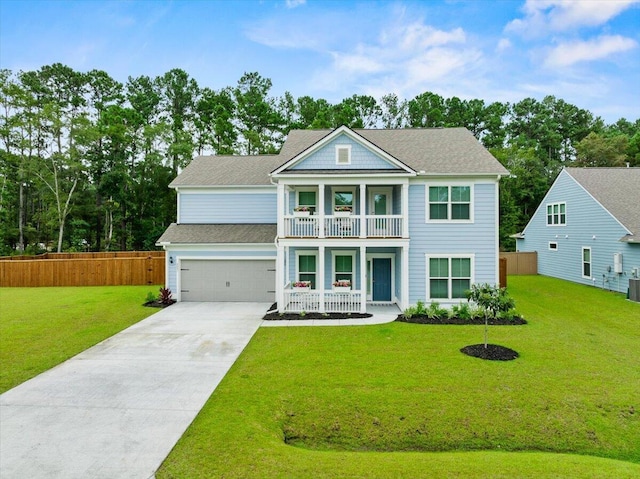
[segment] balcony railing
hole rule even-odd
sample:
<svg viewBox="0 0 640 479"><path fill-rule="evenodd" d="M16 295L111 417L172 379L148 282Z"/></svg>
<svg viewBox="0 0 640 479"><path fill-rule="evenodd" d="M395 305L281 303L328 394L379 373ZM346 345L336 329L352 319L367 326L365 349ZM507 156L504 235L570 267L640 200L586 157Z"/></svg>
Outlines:
<svg viewBox="0 0 640 479"><path fill-rule="evenodd" d="M348 313L360 312L362 304L362 292L358 290L353 290L346 292L322 291L318 290L298 291L291 289L284 289L284 305L280 310L283 312L335 312Z"/></svg>
<svg viewBox="0 0 640 479"><path fill-rule="evenodd" d="M319 215L313 215L305 217L285 216L284 221L285 237L318 238L321 234L321 226L325 226L322 231L325 237L331 237L346 238L363 236L368 237L384 238L391 237L395 238L403 236L403 215L366 215L365 220L365 234L361 236L361 216L357 215L343 216L325 216L323 225L321 224Z"/></svg>

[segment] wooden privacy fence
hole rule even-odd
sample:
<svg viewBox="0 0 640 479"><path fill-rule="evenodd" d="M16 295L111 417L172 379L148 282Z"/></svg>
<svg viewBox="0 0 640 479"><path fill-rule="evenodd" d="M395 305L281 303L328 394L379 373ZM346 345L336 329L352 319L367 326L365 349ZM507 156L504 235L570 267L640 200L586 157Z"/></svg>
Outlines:
<svg viewBox="0 0 640 479"><path fill-rule="evenodd" d="M165 283L165 254L162 250L151 252L119 252L97 253L47 253L43 255L0 258L0 286L11 287L68 286L150 285Z"/></svg>
<svg viewBox="0 0 640 479"><path fill-rule="evenodd" d="M537 252L500 252L500 259L505 258L507 263L507 275L538 275L537 266Z"/></svg>

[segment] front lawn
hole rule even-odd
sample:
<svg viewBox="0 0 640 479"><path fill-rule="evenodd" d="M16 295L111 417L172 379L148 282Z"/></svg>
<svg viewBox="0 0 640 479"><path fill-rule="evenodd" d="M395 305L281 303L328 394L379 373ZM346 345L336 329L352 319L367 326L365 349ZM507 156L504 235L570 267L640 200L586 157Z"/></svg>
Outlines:
<svg viewBox="0 0 640 479"><path fill-rule="evenodd" d="M461 478L522 477L630 478L640 476L640 304L629 303L620 295L545 277L509 277L509 290L529 324L521 326L491 326L488 341L515 349L521 356L512 362L486 361L461 354L460 348L483 341L481 326L448 326L395 323L364 327L261 328L157 473L157 478L309 478L457 477Z"/></svg>
<svg viewBox="0 0 640 479"><path fill-rule="evenodd" d="M148 292L158 293L158 286L97 286L88 287L0 288L0 393L13 387L81 352L157 311L153 308L142 307Z"/></svg>

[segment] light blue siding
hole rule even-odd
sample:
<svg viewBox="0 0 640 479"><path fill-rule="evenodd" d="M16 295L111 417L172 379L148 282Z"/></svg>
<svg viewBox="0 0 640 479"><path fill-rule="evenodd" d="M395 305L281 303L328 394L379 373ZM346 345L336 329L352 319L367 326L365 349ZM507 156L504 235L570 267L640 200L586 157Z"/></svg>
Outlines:
<svg viewBox="0 0 640 479"><path fill-rule="evenodd" d="M199 224L216 223L227 223L231 224L242 223L277 223L277 197L274 189L274 193L259 193L251 194L247 193L229 194L212 193L192 194L181 194L179 202L180 208L179 217L181 223Z"/></svg>
<svg viewBox="0 0 640 479"><path fill-rule="evenodd" d="M539 274L626 293L633 268L640 268L640 245L624 243L619 241L628 231L614 218L565 171L562 171L524 231L525 238L517 241L517 251L538 251L538 270ZM566 202L566 226L546 226L546 204L558 202ZM582 278L582 247L591 247L591 278ZM623 274L614 273L614 253L621 253L623 260ZM558 247L556 251L549 251L549 242L556 242Z"/></svg>
<svg viewBox="0 0 640 479"><path fill-rule="evenodd" d="M397 167L386 160L382 158L348 136L343 134L337 137L325 145L319 150L313 153L303 160L292 167L291 170L313 170L342 169L346 170L355 169L396 169ZM337 165L335 145L351 145L351 163L348 165Z"/></svg>
<svg viewBox="0 0 640 479"><path fill-rule="evenodd" d="M167 257L171 256L173 259L173 264L167 261L167 286L175 295L177 291L178 258L182 259L197 258L213 259L238 258L249 258L253 257L270 258L276 259L276 250L274 245L273 251L248 251L244 250L240 251L202 251L170 249L166 252Z"/></svg>
<svg viewBox="0 0 640 479"><path fill-rule="evenodd" d="M497 276L497 255L496 232L497 225L496 210L496 188L494 183L474 183L473 194L474 223L425 223L426 193L425 184L414 183L409 186L409 207L410 215L409 228L410 242L409 265L409 280L410 284L409 301L412 305L419 300L425 300L427 293L427 283L426 254L474 254L473 266L474 282L496 284L500 280ZM441 304L448 304L443 299ZM455 299L452 304L458 304Z"/></svg>

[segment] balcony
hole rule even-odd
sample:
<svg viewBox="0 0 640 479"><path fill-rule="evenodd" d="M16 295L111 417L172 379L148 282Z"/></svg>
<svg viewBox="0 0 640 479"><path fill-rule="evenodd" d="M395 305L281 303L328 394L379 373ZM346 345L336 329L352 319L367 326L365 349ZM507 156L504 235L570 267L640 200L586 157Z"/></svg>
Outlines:
<svg viewBox="0 0 640 479"><path fill-rule="evenodd" d="M284 218L284 236L296 238L402 238L404 233L404 224L402 215L369 215L325 216L313 215L301 217L287 214Z"/></svg>

